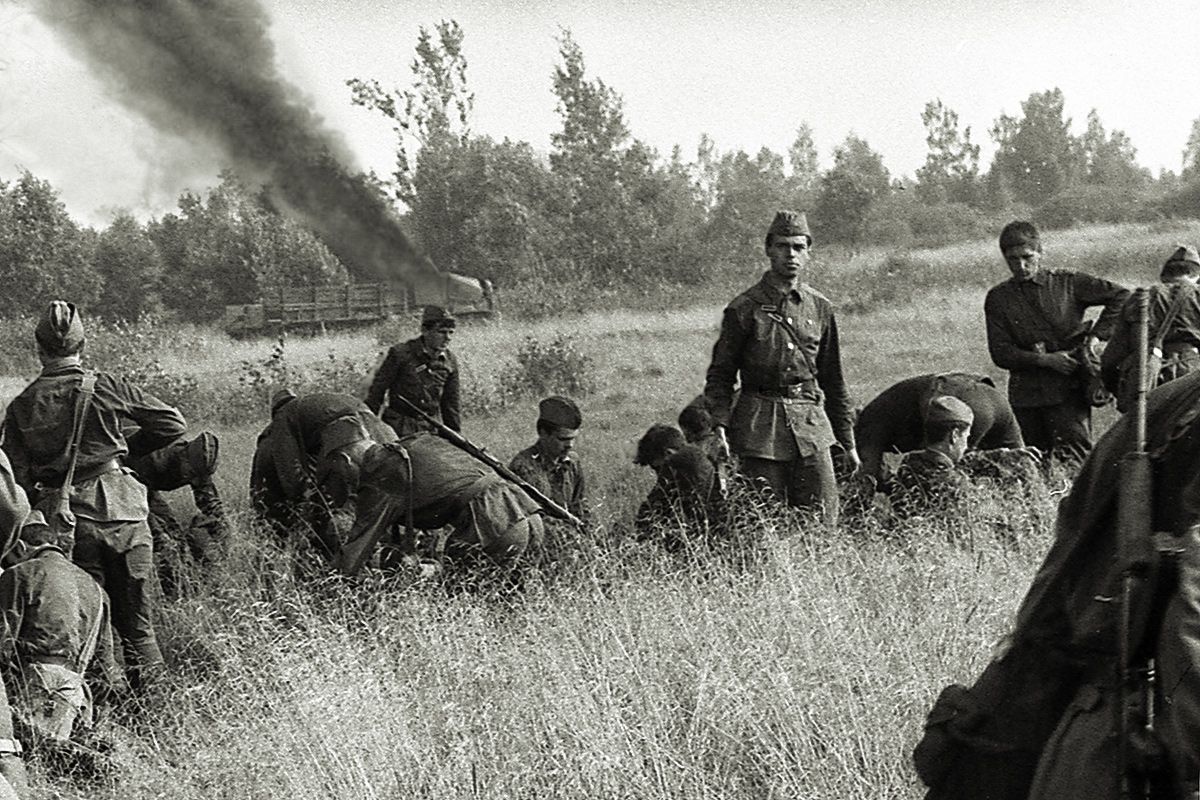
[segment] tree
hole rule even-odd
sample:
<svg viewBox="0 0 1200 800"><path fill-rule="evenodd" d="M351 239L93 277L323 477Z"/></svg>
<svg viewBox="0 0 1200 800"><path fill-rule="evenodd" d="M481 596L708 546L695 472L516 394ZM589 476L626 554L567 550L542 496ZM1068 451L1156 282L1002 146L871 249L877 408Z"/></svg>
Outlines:
<svg viewBox="0 0 1200 800"><path fill-rule="evenodd" d="M1181 178L1186 182L1200 177L1200 118L1196 118L1193 122L1183 155L1182 164Z"/></svg>
<svg viewBox="0 0 1200 800"><path fill-rule="evenodd" d="M1078 143L1070 133L1070 120L1063 117L1064 99L1061 89L1035 93L1022 103L1021 119L1003 115L994 123L991 134L998 147L991 170L1000 173L1016 200L1037 205L1074 184L1080 176L1081 162Z"/></svg>
<svg viewBox="0 0 1200 800"><path fill-rule="evenodd" d="M1088 116L1087 130L1079 141L1085 174L1084 178L1087 184L1126 191L1141 189L1150 179L1149 172L1136 163L1136 149L1124 131L1114 130L1107 135L1096 109L1092 109Z"/></svg>
<svg viewBox="0 0 1200 800"><path fill-rule="evenodd" d="M788 150L788 160L790 168L789 189L794 198L790 205L800 209L808 208L814 200L820 181L820 172L816 147L813 138L812 127L804 121L797 130L796 136Z"/></svg>
<svg viewBox="0 0 1200 800"><path fill-rule="evenodd" d="M385 91L378 81L353 78L346 81L354 104L378 111L392 121L397 140L396 169L393 175L394 190L397 198L411 206L415 193L414 174L420 170L420 162L413 163L410 148L431 153L465 143L470 136L470 117L473 111L474 95L467 90L467 62L463 52L464 33L456 20L443 20L435 25L434 34L422 25L419 29L416 56L409 67L415 79L410 89Z"/></svg>
<svg viewBox="0 0 1200 800"><path fill-rule="evenodd" d="M844 142L835 149L833 166L822 178L816 209L816 217L819 223L819 234L833 241L856 247L864 242L867 219L874 202L890 193L889 173L883 164L881 155L872 150L867 142L851 133Z"/></svg>
<svg viewBox="0 0 1200 800"><path fill-rule="evenodd" d="M78 227L70 218L55 188L26 171L12 184L0 183L0 281L6 288L0 295L0 313L38 312L51 300L64 299L86 307L95 302L100 295L103 279L92 267L93 236Z"/></svg>
<svg viewBox="0 0 1200 800"><path fill-rule="evenodd" d="M156 310L160 304L159 288L162 275L162 260L157 248L140 224L127 212L121 212L113 220L109 227L99 234L93 259L94 268L103 277L103 290L96 309L108 319L136 320L144 314Z"/></svg>
<svg viewBox="0 0 1200 800"><path fill-rule="evenodd" d="M721 156L717 176L717 197L704 237L716 258L723 263L736 263L761 258L765 234L775 211L792 206L783 157L767 148L761 148L753 158L741 150Z"/></svg>
<svg viewBox="0 0 1200 800"><path fill-rule="evenodd" d="M960 131L958 114L944 105L940 99L927 102L921 118L927 133L926 140L928 151L924 165L917 170L917 196L925 203L955 202L973 204L978 202L980 146L971 143L971 130L969 126Z"/></svg>

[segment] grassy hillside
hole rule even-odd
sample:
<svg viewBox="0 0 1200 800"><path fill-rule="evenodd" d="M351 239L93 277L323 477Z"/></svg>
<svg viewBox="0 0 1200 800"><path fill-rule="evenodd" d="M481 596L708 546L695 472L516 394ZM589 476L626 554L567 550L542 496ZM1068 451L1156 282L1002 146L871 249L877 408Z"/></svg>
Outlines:
<svg viewBox="0 0 1200 800"><path fill-rule="evenodd" d="M1060 483L1026 496L1005 487L981 487L969 517L950 525L921 522L893 531L868 518L828 534L791 515L752 514L742 533L763 545L745 561L705 556L683 563L624 537L625 526L653 479L631 463L633 441L654 421L669 421L700 390L721 309L709 299L677 297L677 311L597 313L535 323L463 327L453 341L467 371L467 434L504 459L532 440L536 397L513 394L523 375L516 358L532 336L543 354L559 341L595 390L579 399L586 422L578 444L604 528L576 559L514 601L391 583L383 579L296 581L286 555L260 539L246 519L246 483L255 434L266 422L265 399L277 378L359 392L385 342L408 334L407 327L317 339L288 339L280 357L269 341L231 343L212 331L162 331L131 356L111 344L97 350L147 370L198 425L211 425L222 435L221 485L239 522L232 551L211 582L162 609L162 642L174 675L140 718L126 710L108 724L120 743L121 781L98 788L54 784L63 796L110 798L402 797L913 798L920 792L907 758L933 697L945 683L972 679L1003 632L1045 548ZM861 403L899 378L926 371L969 369L1002 377L987 361L981 312L984 288L1006 274L992 243L913 255L929 270L913 298L865 304L840 318L849 383ZM1173 242L1200 229L1118 229L1046 236L1050 254L1113 251L1100 271L1113 276L1154 275ZM836 276L826 265L813 282L838 298L875 291L882 278L867 263ZM22 382L14 375L0 389L14 392Z"/></svg>

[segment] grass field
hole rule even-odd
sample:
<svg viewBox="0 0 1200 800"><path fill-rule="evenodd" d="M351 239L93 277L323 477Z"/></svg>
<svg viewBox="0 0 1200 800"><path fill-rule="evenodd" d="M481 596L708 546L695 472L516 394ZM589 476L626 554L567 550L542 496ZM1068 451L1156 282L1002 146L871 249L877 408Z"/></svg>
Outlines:
<svg viewBox="0 0 1200 800"><path fill-rule="evenodd" d="M721 309L707 297L677 310L596 314L538 322L463 327L454 337L472 392L496 394L526 336L545 342L565 333L590 363L594 392L580 399L585 421L578 447L604 531L564 573L533 583L522 598L508 601L382 580L296 582L283 554L258 539L246 520L246 483L255 436L267 420L266 405L253 406L242 420L215 424L220 408L175 397L198 425L213 424L224 442L219 482L239 520L233 551L209 584L162 609L160 631L174 676L139 719L123 713L113 722L124 776L114 785L83 787L40 781L62 797L129 798L407 797L832 798L915 798L921 792L907 757L930 703L946 682L970 680L985 663L1049 542L1049 525L1061 484L1025 498L1000 487L982 487L971 517L951 526L922 523L891 532L868 520L826 533L791 515L761 514L753 526L765 545L748 565L713 557L684 563L621 535L653 478L631 463L633 441L654 421L670 421L701 388ZM949 264L981 259L988 242L924 256L942 274L912 301L839 317L849 383L861 403L902 376L962 368L1002 377L987 359L982 322L983 286L1005 276L997 256L986 280L953 281ZM167 372L191 375L202 392L235 391L244 365L269 358L270 341L234 343L200 330L183 346L154 353ZM504 459L533 440L536 398L502 403L465 421L465 433ZM286 360L296 369L342 359L367 371L382 349L373 332L286 341ZM1081 232L1073 245L1144 234L1164 256L1174 241L1198 230ZM844 297L878 278L868 262L841 275L829 294ZM1158 263L1128 264L1127 276L1156 274ZM18 390L22 379L0 381L0 395ZM993 535L996 519L1009 523L1009 536Z"/></svg>

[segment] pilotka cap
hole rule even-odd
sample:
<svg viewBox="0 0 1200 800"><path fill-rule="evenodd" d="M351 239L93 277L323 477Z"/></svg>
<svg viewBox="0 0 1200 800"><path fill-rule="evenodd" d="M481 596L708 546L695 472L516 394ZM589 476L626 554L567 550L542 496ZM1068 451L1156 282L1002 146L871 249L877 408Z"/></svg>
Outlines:
<svg viewBox="0 0 1200 800"><path fill-rule="evenodd" d="M930 401L926 417L927 424L942 425L956 424L970 427L973 421L974 415L972 410L964 401L952 396L945 395L934 398Z"/></svg>
<svg viewBox="0 0 1200 800"><path fill-rule="evenodd" d="M561 396L552 396L539 401L539 421L545 422L562 429L575 430L581 427L582 421L581 411L571 399Z"/></svg>
<svg viewBox="0 0 1200 800"><path fill-rule="evenodd" d="M805 213L786 210L781 210L776 212L767 234L769 236L788 236L805 235L811 244L812 239Z"/></svg>
<svg viewBox="0 0 1200 800"><path fill-rule="evenodd" d="M1193 271L1200 270L1200 254L1195 247L1188 245L1180 245L1167 260L1165 264L1173 264L1178 263L1185 264L1189 264L1193 267Z"/></svg>
<svg viewBox="0 0 1200 800"><path fill-rule="evenodd" d="M44 350L53 355L70 355L78 352L84 341L84 329L75 304L59 300L50 302L45 313L35 327L35 339Z"/></svg>
<svg viewBox="0 0 1200 800"><path fill-rule="evenodd" d="M424 307L422 318L422 328L455 329L457 320L447 309L442 307L433 305L428 305Z"/></svg>

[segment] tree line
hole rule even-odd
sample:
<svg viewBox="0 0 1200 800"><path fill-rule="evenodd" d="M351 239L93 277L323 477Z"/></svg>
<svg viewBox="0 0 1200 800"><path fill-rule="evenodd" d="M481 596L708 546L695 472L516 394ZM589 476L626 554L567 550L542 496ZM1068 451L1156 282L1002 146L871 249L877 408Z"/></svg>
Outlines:
<svg viewBox="0 0 1200 800"><path fill-rule="evenodd" d="M1081 136L1073 133L1059 88L1029 95L1017 115L1000 115L988 132L997 147L991 165L983 170L979 147L954 110L934 99L920 115L926 130L927 158L913 177L891 175L870 143L852 133L834 149L832 167L821 170L811 127L801 121L787 153L723 151L706 135L689 158L678 145L665 157L632 134L619 92L587 71L583 52L568 31L562 31L552 85L561 124L544 153L527 143L477 134L471 127L473 106L461 27L451 19L420 30L408 86L389 90L371 78L347 81L352 101L389 119L396 134L396 166L391 176L367 179L394 199L405 229L442 269L491 278L504 290L537 288L549 312L563 295L597 289L650 290L666 284L693 285L760 258L764 228L776 208L806 209L820 245L911 247L991 235L1009 218L1028 217L1047 227L1200 215L1200 118L1193 125L1179 174L1167 171L1156 177L1137 163L1135 146L1122 130L1107 130L1094 109ZM281 283L319 285L346 281L356 265L341 265L315 235L274 208L265 193L247 187L228 171L205 196L185 192L174 211L144 224L123 212L99 232L72 222L52 185L28 173L0 186L0 277L10 289L0 296L0 314L36 310L50 296L70 296L104 316L126 319L165 309L191 321L219 317L225 304L254 302L263 288Z"/></svg>

